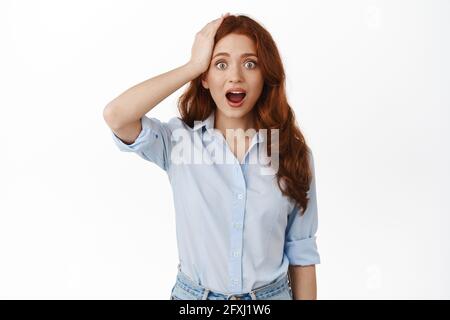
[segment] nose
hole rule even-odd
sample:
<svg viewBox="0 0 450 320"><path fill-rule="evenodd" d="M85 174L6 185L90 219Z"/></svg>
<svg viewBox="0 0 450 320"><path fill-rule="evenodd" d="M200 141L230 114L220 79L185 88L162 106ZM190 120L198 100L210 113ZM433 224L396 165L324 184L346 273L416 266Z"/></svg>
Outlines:
<svg viewBox="0 0 450 320"><path fill-rule="evenodd" d="M235 65L230 67L229 70L229 78L230 82L242 82L243 80L242 71L239 64L235 64Z"/></svg>

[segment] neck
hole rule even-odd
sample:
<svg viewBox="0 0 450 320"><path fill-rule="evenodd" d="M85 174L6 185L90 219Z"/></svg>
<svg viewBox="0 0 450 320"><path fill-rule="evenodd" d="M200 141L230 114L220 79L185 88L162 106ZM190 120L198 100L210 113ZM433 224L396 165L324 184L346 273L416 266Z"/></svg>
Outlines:
<svg viewBox="0 0 450 320"><path fill-rule="evenodd" d="M231 118L216 110L215 115L214 127L220 131L222 135L226 136L226 130L228 129L235 130L242 129L244 133L251 128L255 128L254 116L253 112L249 112L248 114L243 117L239 118ZM237 133L238 131L232 131Z"/></svg>

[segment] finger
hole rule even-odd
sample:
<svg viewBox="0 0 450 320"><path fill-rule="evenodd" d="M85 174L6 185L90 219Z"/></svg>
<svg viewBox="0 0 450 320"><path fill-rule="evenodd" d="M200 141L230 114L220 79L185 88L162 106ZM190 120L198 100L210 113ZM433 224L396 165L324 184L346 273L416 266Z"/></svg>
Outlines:
<svg viewBox="0 0 450 320"><path fill-rule="evenodd" d="M216 24L222 22L224 18L226 18L229 14L229 12L226 13L221 15L221 17L216 19L210 22L213 24Z"/></svg>
<svg viewBox="0 0 450 320"><path fill-rule="evenodd" d="M216 24L222 19L220 18L213 20L206 24L202 29L203 30L207 30L216 26Z"/></svg>
<svg viewBox="0 0 450 320"><path fill-rule="evenodd" d="M223 20L229 13L225 13L227 14L221 16L221 17L214 20L213 20L206 25L203 29L204 31L212 29L213 30L218 28Z"/></svg>
<svg viewBox="0 0 450 320"><path fill-rule="evenodd" d="M227 16L222 15L224 16L222 16L219 18L215 20L214 25L218 26L219 25L221 24L226 17Z"/></svg>
<svg viewBox="0 0 450 320"><path fill-rule="evenodd" d="M217 18L219 19L216 19L207 24L207 25L212 26L214 26L221 22L222 18Z"/></svg>
<svg viewBox="0 0 450 320"><path fill-rule="evenodd" d="M218 28L223 20L223 17L216 19L212 21L206 26L205 25L205 30L214 30Z"/></svg>

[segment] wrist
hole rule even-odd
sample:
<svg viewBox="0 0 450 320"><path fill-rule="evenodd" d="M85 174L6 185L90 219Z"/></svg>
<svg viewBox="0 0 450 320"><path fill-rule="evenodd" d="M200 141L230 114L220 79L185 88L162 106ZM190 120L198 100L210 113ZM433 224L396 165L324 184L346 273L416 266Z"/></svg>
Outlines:
<svg viewBox="0 0 450 320"><path fill-rule="evenodd" d="M190 61L184 65L185 67L189 72L192 76L193 79L198 77L199 76L204 72L204 68L200 65L197 63Z"/></svg>

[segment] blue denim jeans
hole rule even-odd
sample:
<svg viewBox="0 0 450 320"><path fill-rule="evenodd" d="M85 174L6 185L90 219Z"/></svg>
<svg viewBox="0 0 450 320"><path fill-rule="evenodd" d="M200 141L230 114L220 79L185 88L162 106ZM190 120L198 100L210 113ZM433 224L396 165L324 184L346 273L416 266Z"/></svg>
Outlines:
<svg viewBox="0 0 450 320"><path fill-rule="evenodd" d="M196 283L181 271L179 267L175 285L172 289L170 300L293 300L293 298L289 278L287 274L282 275L270 283L246 293L236 294L228 294L215 292L207 288Z"/></svg>

